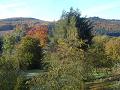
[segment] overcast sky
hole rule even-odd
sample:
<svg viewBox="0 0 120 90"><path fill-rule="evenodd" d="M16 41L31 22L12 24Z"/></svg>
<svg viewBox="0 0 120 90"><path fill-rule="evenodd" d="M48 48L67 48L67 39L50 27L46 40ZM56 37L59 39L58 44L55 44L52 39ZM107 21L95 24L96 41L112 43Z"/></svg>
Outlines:
<svg viewBox="0 0 120 90"><path fill-rule="evenodd" d="M111 19L120 19L120 0L0 0L0 18L20 17L31 17L49 21L58 20L61 15L62 11L64 10L68 11L70 7L73 7L74 9L78 8L83 16L91 17L96 16L98 16L102 18Z"/></svg>

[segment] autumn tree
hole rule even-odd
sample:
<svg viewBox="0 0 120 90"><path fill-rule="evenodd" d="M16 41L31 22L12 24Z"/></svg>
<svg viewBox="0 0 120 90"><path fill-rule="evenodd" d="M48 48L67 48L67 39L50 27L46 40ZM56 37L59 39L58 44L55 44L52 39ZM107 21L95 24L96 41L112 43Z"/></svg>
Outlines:
<svg viewBox="0 0 120 90"><path fill-rule="evenodd" d="M44 47L46 45L47 41L47 37L48 27L45 25L41 25L39 26L35 26L28 31L27 34L29 36L33 37L38 38L42 47Z"/></svg>

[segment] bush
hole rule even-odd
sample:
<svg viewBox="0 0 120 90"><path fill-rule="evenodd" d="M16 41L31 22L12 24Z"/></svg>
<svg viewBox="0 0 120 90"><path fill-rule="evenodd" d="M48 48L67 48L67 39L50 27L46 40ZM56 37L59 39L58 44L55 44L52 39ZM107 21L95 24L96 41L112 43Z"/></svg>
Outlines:
<svg viewBox="0 0 120 90"><path fill-rule="evenodd" d="M19 69L18 62L13 60L12 56L10 56L6 54L4 54L4 56L3 54L1 58L0 56L0 89L3 90L13 90L15 85L17 81L17 77L18 78L20 74Z"/></svg>
<svg viewBox="0 0 120 90"><path fill-rule="evenodd" d="M88 52L86 52L87 56L86 55L87 59L86 57L87 61L88 62L89 62L96 68L109 68L113 67L113 64L112 59L109 58L105 52L105 44L111 39L109 37L105 36L95 36L93 39L93 44L88 50Z"/></svg>
<svg viewBox="0 0 120 90"><path fill-rule="evenodd" d="M94 66L94 68L109 68L113 67L114 63L113 63L112 59L109 58L106 54L104 50L101 46L97 45L99 46L95 45L95 47L88 50L88 53L87 51L86 56L87 62L91 63L92 66Z"/></svg>
<svg viewBox="0 0 120 90"><path fill-rule="evenodd" d="M107 55L111 58L116 61L120 61L120 38L113 38L109 40L110 41L106 43L105 46L105 51Z"/></svg>
<svg viewBox="0 0 120 90"><path fill-rule="evenodd" d="M92 40L94 44L95 43L102 45L104 48L104 44L109 41L110 37L108 36L95 36L95 38L94 36Z"/></svg>

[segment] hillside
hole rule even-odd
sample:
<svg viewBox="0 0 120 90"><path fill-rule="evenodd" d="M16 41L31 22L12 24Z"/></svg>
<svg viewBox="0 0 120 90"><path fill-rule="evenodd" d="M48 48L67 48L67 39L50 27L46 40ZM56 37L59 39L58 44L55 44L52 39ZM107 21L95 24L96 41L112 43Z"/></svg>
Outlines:
<svg viewBox="0 0 120 90"><path fill-rule="evenodd" d="M101 35L105 34L113 36L120 36L120 20L110 19L104 19L97 17L91 17L87 19L91 20L93 22L94 28L93 33L97 35L99 34ZM17 18L12 18L0 19L0 35L2 35L2 34L10 31L14 29L17 24L26 24L30 26L33 26L37 24L47 24L51 22L46 21L33 18L27 18L19 17Z"/></svg>
<svg viewBox="0 0 120 90"><path fill-rule="evenodd" d="M0 21L4 22L5 23L14 25L18 24L22 24L20 23L25 24L35 24L40 23L40 24L48 22L46 21L45 21L33 18L27 18L19 17L17 18L12 18L0 19Z"/></svg>
<svg viewBox="0 0 120 90"><path fill-rule="evenodd" d="M2 31L13 30L16 25L19 24L26 24L30 26L32 26L36 24L45 24L49 22L47 21L45 21L33 18L25 18L20 17L16 18L12 18L0 19L0 31Z"/></svg>
<svg viewBox="0 0 120 90"><path fill-rule="evenodd" d="M94 34L105 34L113 36L120 36L120 20L110 19L104 19L97 17L90 17L89 19L93 22L94 28Z"/></svg>
<svg viewBox="0 0 120 90"><path fill-rule="evenodd" d="M39 25L43 24L47 24L50 22L46 21L45 21L33 18L25 18L20 17L16 18L12 18L0 19L0 36L4 34L5 33L12 32L10 31L14 30L15 26L19 24L27 24L29 26L33 26L37 24L41 24Z"/></svg>

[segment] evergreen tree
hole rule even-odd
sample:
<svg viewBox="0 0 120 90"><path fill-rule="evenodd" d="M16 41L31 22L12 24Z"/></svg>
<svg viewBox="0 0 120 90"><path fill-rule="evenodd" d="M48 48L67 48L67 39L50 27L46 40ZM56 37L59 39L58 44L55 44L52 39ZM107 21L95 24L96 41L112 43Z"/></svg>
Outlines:
<svg viewBox="0 0 120 90"><path fill-rule="evenodd" d="M72 8L71 7L69 12L63 11L61 18L55 25L56 26L55 29L54 33L55 37L55 39L67 39L67 41L71 41L72 39L72 41L78 39L78 40L82 40L86 45L90 45L91 44L92 36L91 31L93 28L92 24L87 18L83 17L81 17L81 13L80 15L78 8L77 10L75 10ZM84 45L80 47L85 48L86 48Z"/></svg>
<svg viewBox="0 0 120 90"><path fill-rule="evenodd" d="M0 54L2 51L2 46L3 42L1 36L0 38Z"/></svg>

